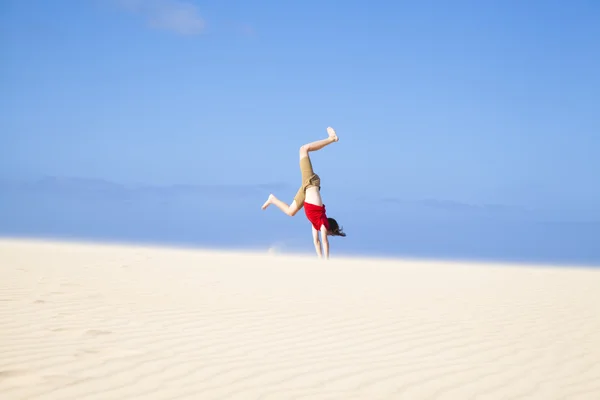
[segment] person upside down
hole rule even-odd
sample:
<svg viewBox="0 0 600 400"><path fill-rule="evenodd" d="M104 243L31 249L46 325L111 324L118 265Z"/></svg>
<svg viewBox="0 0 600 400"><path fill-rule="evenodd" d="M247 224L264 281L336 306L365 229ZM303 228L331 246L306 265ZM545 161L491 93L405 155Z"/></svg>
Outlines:
<svg viewBox="0 0 600 400"><path fill-rule="evenodd" d="M339 140L334 128L327 127L328 138L306 144L300 147L299 153L300 161L299 161L302 178L302 183L291 204L289 205L282 201L271 193L261 209L265 210L272 204L276 206L283 212L289 216L293 217L300 209L304 207L306 216L311 223L313 240L318 257L322 259L324 251L326 260L329 258L329 247L328 236L340 236L345 237L346 235L335 219L327 217L325 205L323 204L320 192L321 182L319 175L314 173L309 153L320 150L326 146ZM321 247L321 241L323 245L323 250Z"/></svg>

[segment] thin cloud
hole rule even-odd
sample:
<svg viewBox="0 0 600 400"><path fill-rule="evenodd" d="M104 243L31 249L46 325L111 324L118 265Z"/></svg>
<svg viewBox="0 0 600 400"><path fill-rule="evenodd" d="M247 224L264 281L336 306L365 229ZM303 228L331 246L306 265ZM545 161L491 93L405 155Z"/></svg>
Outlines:
<svg viewBox="0 0 600 400"><path fill-rule="evenodd" d="M118 0L120 5L124 8L141 16L145 19L149 26L155 29L161 29L171 31L181 35L196 35L202 33L205 28L205 23L203 19L200 15L197 6L188 1L172 0Z"/></svg>

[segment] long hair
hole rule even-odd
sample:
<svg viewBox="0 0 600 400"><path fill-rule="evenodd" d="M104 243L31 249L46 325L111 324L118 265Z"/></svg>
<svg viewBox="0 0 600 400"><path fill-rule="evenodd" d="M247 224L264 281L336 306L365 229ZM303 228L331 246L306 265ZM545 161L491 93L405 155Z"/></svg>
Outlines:
<svg viewBox="0 0 600 400"><path fill-rule="evenodd" d="M329 231L332 236L340 236L345 237L347 233L343 232L343 227L340 227L336 220L332 218L327 218L330 227Z"/></svg>

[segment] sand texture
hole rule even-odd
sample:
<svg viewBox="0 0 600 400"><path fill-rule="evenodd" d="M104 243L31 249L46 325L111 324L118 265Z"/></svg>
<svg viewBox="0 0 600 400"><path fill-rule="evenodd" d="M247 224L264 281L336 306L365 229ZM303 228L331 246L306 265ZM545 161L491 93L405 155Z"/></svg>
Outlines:
<svg viewBox="0 0 600 400"><path fill-rule="evenodd" d="M302 257L199 251L178 249L15 240L0 239L0 400L71 399L75 400L180 399L222 400L355 399L428 399L487 400L495 399L600 400L600 269L524 267L480 264L354 259L333 259L327 262Z"/></svg>

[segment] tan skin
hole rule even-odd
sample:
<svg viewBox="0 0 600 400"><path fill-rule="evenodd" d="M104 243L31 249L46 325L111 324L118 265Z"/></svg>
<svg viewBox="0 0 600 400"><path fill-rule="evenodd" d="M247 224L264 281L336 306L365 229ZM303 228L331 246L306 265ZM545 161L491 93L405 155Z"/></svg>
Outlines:
<svg viewBox="0 0 600 400"><path fill-rule="evenodd" d="M313 241L318 258L329 258L329 247L328 236L330 235L325 226L321 226L320 232L311 225ZM328 138L306 144L300 147L299 154L300 159L308 157L310 152L317 151L330 144L338 141L339 139L334 129L330 127L327 127ZM289 205L282 201L271 193L262 207L263 211L272 204L276 206L287 215L293 217L299 210L295 200ZM321 207L323 204L319 188L315 186L308 186L305 193L305 202L313 204ZM323 248L320 247L322 242Z"/></svg>

